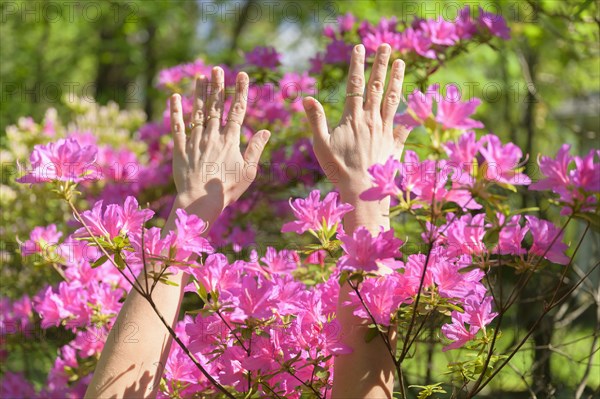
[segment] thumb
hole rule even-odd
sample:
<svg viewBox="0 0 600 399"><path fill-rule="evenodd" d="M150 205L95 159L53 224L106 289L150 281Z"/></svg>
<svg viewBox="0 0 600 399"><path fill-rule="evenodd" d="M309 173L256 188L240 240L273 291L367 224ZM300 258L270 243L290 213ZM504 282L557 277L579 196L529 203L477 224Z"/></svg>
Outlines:
<svg viewBox="0 0 600 399"><path fill-rule="evenodd" d="M267 130L261 130L254 134L251 138L245 151L243 157L246 163L252 165L257 165L259 161L261 155L270 137L270 132Z"/></svg>
<svg viewBox="0 0 600 399"><path fill-rule="evenodd" d="M316 142L318 140L324 143L327 143L329 138L328 128L325 113L323 108L319 101L312 97L305 97L303 100L303 105L308 118L309 123L313 132L314 138Z"/></svg>

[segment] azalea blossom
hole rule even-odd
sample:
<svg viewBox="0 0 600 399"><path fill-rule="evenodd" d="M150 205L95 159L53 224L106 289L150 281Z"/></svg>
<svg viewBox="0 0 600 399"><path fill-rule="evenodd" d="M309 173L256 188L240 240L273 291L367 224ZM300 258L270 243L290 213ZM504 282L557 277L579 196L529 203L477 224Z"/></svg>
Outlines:
<svg viewBox="0 0 600 399"><path fill-rule="evenodd" d="M485 11L479 6L479 17L477 21L479 26L484 29L488 31L493 35L501 38L505 40L510 39L510 30L507 25L505 20L502 16Z"/></svg>
<svg viewBox="0 0 600 399"><path fill-rule="evenodd" d="M281 56L274 47L257 46L251 51L245 54L246 62L261 68L273 69L277 68L280 64Z"/></svg>
<svg viewBox="0 0 600 399"><path fill-rule="evenodd" d="M17 179L17 182L33 184L54 181L64 181L77 183L87 180L92 180L101 176L98 166L95 164L98 150L96 146L92 145L81 145L75 138L66 138L44 145L36 145L33 150L30 156L31 170L23 176Z"/></svg>
<svg viewBox="0 0 600 399"><path fill-rule="evenodd" d="M310 230L319 231L325 228L329 229L340 223L344 215L354 209L351 205L343 203L339 204L338 199L339 195L335 192L331 192L327 194L323 201L320 201L320 190L313 190L306 199L300 198L290 202L290 206L297 220L292 222L285 223L280 231L285 232L293 232L300 234Z"/></svg>
<svg viewBox="0 0 600 399"><path fill-rule="evenodd" d="M21 251L22 255L25 256L31 255L36 253L47 254L49 250L50 250L57 246L59 240L63 233L58 231L55 224L51 224L45 227L38 226L33 229L30 235L30 239L26 241L22 244Z"/></svg>
<svg viewBox="0 0 600 399"><path fill-rule="evenodd" d="M480 100L476 98L471 99L465 102L460 102L460 93L456 85L451 84L446 87L446 95L438 104L437 114L435 120L441 124L446 129L466 129L481 128L484 126L481 122L469 118L480 104Z"/></svg>
<svg viewBox="0 0 600 399"><path fill-rule="evenodd" d="M596 158L600 156L600 151L592 150L583 158L570 155L570 145L563 144L554 159L544 155L538 160L540 171L546 176L528 187L533 190L550 190L559 195L559 200L566 205L562 210L563 215L572 214L574 207L583 212L592 212L596 203L596 198L592 194L600 192L600 162L594 162Z"/></svg>
<svg viewBox="0 0 600 399"><path fill-rule="evenodd" d="M569 246L562 242L564 232L549 221L543 220L531 215L526 215L527 225L533 237L533 243L529 251L529 253L542 257L556 263L565 265L569 263L570 259L564 252Z"/></svg>
<svg viewBox="0 0 600 399"><path fill-rule="evenodd" d="M353 314L372 323L371 316L372 315L376 323L383 326L390 326L392 318L402 302L403 296L396 292L399 285L399 274L393 274L388 276L376 278L368 279L361 283L358 290L364 303L360 301L356 292L350 292L350 300L345 303L354 308Z"/></svg>
<svg viewBox="0 0 600 399"><path fill-rule="evenodd" d="M371 176L374 187L368 189L359 195L362 200L372 201L380 200L389 196L396 196L402 193L395 181L395 176L400 167L400 162L391 156L384 164L376 164L368 168L368 171Z"/></svg>
<svg viewBox="0 0 600 399"><path fill-rule="evenodd" d="M514 170L519 166L522 153L521 149L511 142L503 145L498 137L492 134L489 134L481 138L482 145L480 151L485 161L484 170L484 177L488 180L500 183L506 183L514 185L527 185L531 183L530 178L524 174Z"/></svg>
<svg viewBox="0 0 600 399"><path fill-rule="evenodd" d="M125 235L129 233L137 233L141 232L142 227L145 222L152 218L154 212L149 209L144 209L140 210L138 203L135 197L128 197L122 207L114 203L103 208L103 201L99 201L95 203L92 210L88 210L81 213L81 218L86 227L82 227L75 231L73 238L89 237L88 229L95 236L103 236L109 239L113 239L120 235Z"/></svg>
<svg viewBox="0 0 600 399"><path fill-rule="evenodd" d="M398 264L395 258L401 256L400 252L400 248L402 241L394 236L394 230L383 231L383 227L375 237L363 225L355 230L352 236L348 235L344 235L339 238L342 242L341 246L345 253L338 262L338 267L342 270L352 270L377 271L382 267L390 269L396 268Z"/></svg>

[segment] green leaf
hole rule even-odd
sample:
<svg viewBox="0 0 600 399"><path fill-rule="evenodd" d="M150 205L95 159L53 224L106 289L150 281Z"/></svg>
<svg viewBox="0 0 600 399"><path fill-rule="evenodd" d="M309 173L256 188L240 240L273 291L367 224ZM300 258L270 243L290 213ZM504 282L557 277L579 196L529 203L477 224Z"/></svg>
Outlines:
<svg viewBox="0 0 600 399"><path fill-rule="evenodd" d="M115 263L120 270L124 270L126 266L126 264L124 260L119 252L118 252L114 254L114 259Z"/></svg>
<svg viewBox="0 0 600 399"><path fill-rule="evenodd" d="M164 284L166 285L178 287L179 285L176 283L165 278L161 278L159 281Z"/></svg>
<svg viewBox="0 0 600 399"><path fill-rule="evenodd" d="M370 328L365 335L365 342L368 343L372 341L374 339L379 335L379 332L377 328Z"/></svg>
<svg viewBox="0 0 600 399"><path fill-rule="evenodd" d="M106 255L103 255L91 264L91 268L96 268L100 266L105 263L108 259Z"/></svg>

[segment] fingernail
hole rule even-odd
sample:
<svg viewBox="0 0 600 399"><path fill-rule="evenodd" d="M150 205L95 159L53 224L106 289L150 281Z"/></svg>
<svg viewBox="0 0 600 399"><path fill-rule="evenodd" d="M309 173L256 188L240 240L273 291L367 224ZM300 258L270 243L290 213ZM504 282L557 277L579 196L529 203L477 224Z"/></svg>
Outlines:
<svg viewBox="0 0 600 399"><path fill-rule="evenodd" d="M271 135L269 131L262 131L261 135L261 139L266 142L267 141L269 140L270 136Z"/></svg>
<svg viewBox="0 0 600 399"><path fill-rule="evenodd" d="M306 109L310 109L314 108L314 102L312 98L304 98L303 100L303 104L305 108Z"/></svg>
<svg viewBox="0 0 600 399"><path fill-rule="evenodd" d="M381 50L383 54L385 54L389 53L391 48L390 48L389 44L385 43L383 45L382 43Z"/></svg>
<svg viewBox="0 0 600 399"><path fill-rule="evenodd" d="M355 51L359 54L363 54L364 52L364 46L361 44L360 44L355 47Z"/></svg>

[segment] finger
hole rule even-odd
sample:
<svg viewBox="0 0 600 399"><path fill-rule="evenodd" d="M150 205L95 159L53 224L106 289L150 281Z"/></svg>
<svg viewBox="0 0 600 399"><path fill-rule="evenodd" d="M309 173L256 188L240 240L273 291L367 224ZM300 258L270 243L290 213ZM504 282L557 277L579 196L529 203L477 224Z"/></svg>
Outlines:
<svg viewBox="0 0 600 399"><path fill-rule="evenodd" d="M398 108L402 94L402 87L404 75L405 65L403 61L398 59L393 62L391 76L385 96L382 111L382 119L384 126L392 127L394 118Z"/></svg>
<svg viewBox="0 0 600 399"><path fill-rule="evenodd" d="M261 130L252 136L244 153L244 160L247 167L252 168L255 175L259 160L262 153L270 137L270 132L267 130Z"/></svg>
<svg viewBox="0 0 600 399"><path fill-rule="evenodd" d="M240 72L236 78L236 88L234 101L229 111L225 131L226 136L239 141L241 128L243 123L246 111L249 85L249 76L244 72Z"/></svg>
<svg viewBox="0 0 600 399"><path fill-rule="evenodd" d="M307 97L303 99L303 105L308 118L315 141L319 141L325 144L329 142L329 136L326 118L322 105L313 97Z"/></svg>
<svg viewBox="0 0 600 399"><path fill-rule="evenodd" d="M205 120L205 132L209 134L219 133L221 125L221 120L223 111L224 93L224 72L222 68L218 67L214 67L211 72L211 80L210 91L207 106Z"/></svg>
<svg viewBox="0 0 600 399"><path fill-rule="evenodd" d="M348 76L346 93L345 110L346 113L362 112L364 97L363 97L365 81L364 71L365 53L364 45L360 44L354 47L351 58Z"/></svg>
<svg viewBox="0 0 600 399"><path fill-rule="evenodd" d="M174 155L185 156L186 152L186 139L185 128L183 120L183 113L182 111L181 96L175 92L170 99L170 111L171 127L174 143Z"/></svg>
<svg viewBox="0 0 600 399"><path fill-rule="evenodd" d="M378 48L370 75L369 81L367 85L366 98L364 109L380 116L380 109L388 64L391 51L391 47L385 43Z"/></svg>
<svg viewBox="0 0 600 399"><path fill-rule="evenodd" d="M205 123L204 106L206 101L207 87L208 82L205 76L203 75L196 79L193 107L191 122L196 126L192 129L191 140L195 147L197 148L200 142Z"/></svg>

